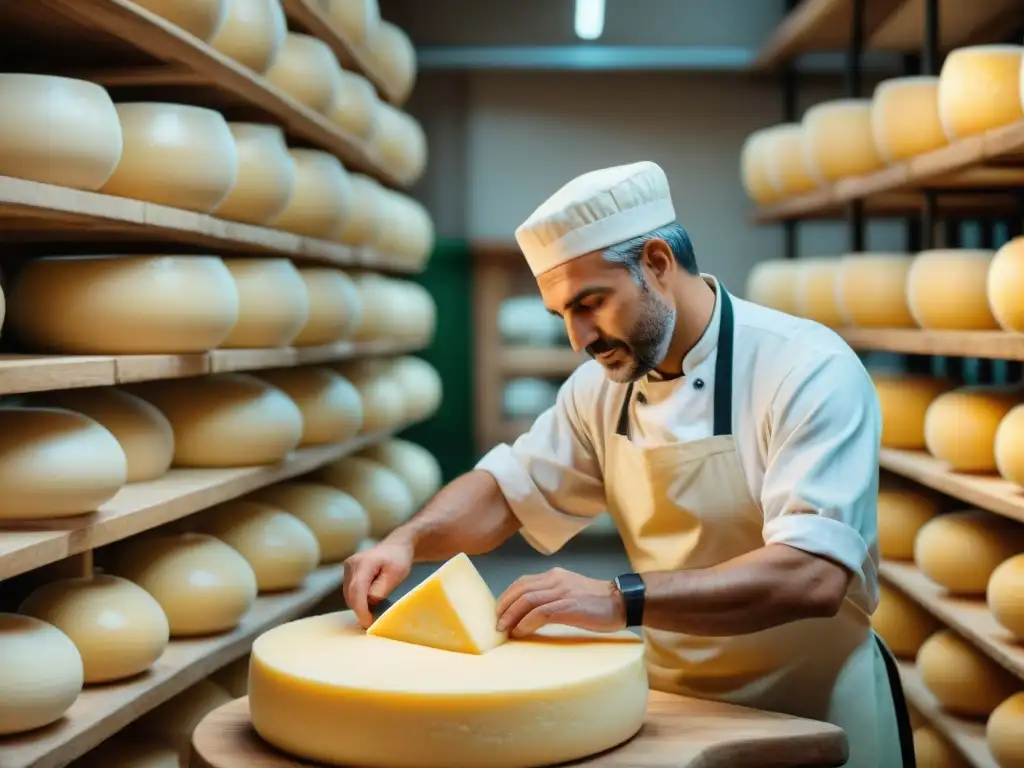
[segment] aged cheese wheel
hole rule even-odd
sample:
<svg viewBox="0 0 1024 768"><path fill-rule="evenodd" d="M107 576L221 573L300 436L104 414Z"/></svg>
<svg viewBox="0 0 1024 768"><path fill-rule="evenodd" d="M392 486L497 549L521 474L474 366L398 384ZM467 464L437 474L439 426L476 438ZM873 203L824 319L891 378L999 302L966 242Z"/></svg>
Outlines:
<svg viewBox="0 0 1024 768"><path fill-rule="evenodd" d="M908 254L885 253L852 253L842 256L838 281L840 310L847 325L858 327L873 327L912 328L916 325L907 300L907 281L913 258Z"/></svg>
<svg viewBox="0 0 1024 768"><path fill-rule="evenodd" d="M834 181L842 178L870 173L884 167L884 162L875 143L871 123L871 101L867 99L841 99L820 103L808 109L803 118L807 155L812 174L817 178Z"/></svg>
<svg viewBox="0 0 1024 768"><path fill-rule="evenodd" d="M501 391L502 413L510 420L535 419L545 411L555 406L558 394L558 386L549 380L538 377L517 377L506 380Z"/></svg>
<svg viewBox="0 0 1024 768"><path fill-rule="evenodd" d="M320 480L354 497L367 512L370 522L370 537L381 539L410 517L415 509L412 493L400 476L380 463L359 457L349 456L322 468L317 475Z"/></svg>
<svg viewBox="0 0 1024 768"><path fill-rule="evenodd" d="M780 196L777 190L769 181L767 168L769 157L767 150L768 140L775 128L774 126L755 131L747 136L740 149L740 172L741 182L748 197L757 204L766 205L777 201Z"/></svg>
<svg viewBox="0 0 1024 768"><path fill-rule="evenodd" d="M349 361L336 366L336 370L357 388L362 403L363 417L361 433L367 434L395 428L407 417L407 401L404 387L385 364L372 360Z"/></svg>
<svg viewBox="0 0 1024 768"><path fill-rule="evenodd" d="M290 260L265 257L250 258L229 258L224 261L234 281L239 297L238 321L220 346L226 348L273 348L289 346L309 320L310 300L305 280Z"/></svg>
<svg viewBox="0 0 1024 768"><path fill-rule="evenodd" d="M987 743L994 759L999 768L1022 768L1024 764L1024 691L1011 696L994 709L987 722L986 729Z"/></svg>
<svg viewBox="0 0 1024 768"><path fill-rule="evenodd" d="M442 400L443 390L442 380L438 371L430 362L414 356L408 355L395 358L389 363L388 372L398 383L403 393L405 421L420 421L431 417L439 408Z"/></svg>
<svg viewBox="0 0 1024 768"><path fill-rule="evenodd" d="M925 441L927 449L936 458L948 463L952 470L960 472L992 472L996 471L995 442L998 427L1007 413L1024 399L1024 393L1018 388L979 386L969 386L944 393L935 399L928 408L925 419Z"/></svg>
<svg viewBox="0 0 1024 768"><path fill-rule="evenodd" d="M935 632L942 628L942 624L929 613L898 591L884 584L879 584L880 600L877 608L871 618L871 625L896 657L913 660L924 642Z"/></svg>
<svg viewBox="0 0 1024 768"><path fill-rule="evenodd" d="M347 245L356 246L366 245L374 241L382 224L380 206L380 185L373 179L362 174L351 174L353 193L350 207L341 227L336 234L337 240Z"/></svg>
<svg viewBox="0 0 1024 768"><path fill-rule="evenodd" d="M362 425L362 404L358 390L353 384L329 368L312 366L259 371L256 376L283 391L301 410L304 425L301 446L308 446L342 442L354 438L359 432Z"/></svg>
<svg viewBox="0 0 1024 768"><path fill-rule="evenodd" d="M432 296L424 287L409 280L398 280L372 273L361 273L354 278L361 297L363 311L360 325L353 337L358 341L388 340L412 345L421 344L426 346L433 337L437 319L437 306Z"/></svg>
<svg viewBox="0 0 1024 768"><path fill-rule="evenodd" d="M876 88L874 92L871 114L874 141L882 158L888 163L904 160L945 146L948 142L940 120L938 103L939 77L921 75L896 78L883 81Z"/></svg>
<svg viewBox="0 0 1024 768"><path fill-rule="evenodd" d="M210 256L154 256L85 256L32 259L25 264L8 295L7 323L25 346L35 351L87 354L180 354L204 352L218 346L228 335L238 318L238 293L230 273L219 258Z"/></svg>
<svg viewBox="0 0 1024 768"><path fill-rule="evenodd" d="M255 573L259 593L297 589L319 563L320 553L316 536L310 528L298 518L274 506L253 501L235 500L218 505L203 512L198 523L202 531L215 536L238 551L248 562Z"/></svg>
<svg viewBox="0 0 1024 768"><path fill-rule="evenodd" d="M939 504L934 496L924 492L894 487L884 487L879 490L877 511L878 525L878 538L880 553L886 560L909 561L913 560L916 537L921 528L939 512Z"/></svg>
<svg viewBox="0 0 1024 768"><path fill-rule="evenodd" d="M295 164L296 173L294 190L283 212L270 222L273 227L301 235L322 238L335 238L345 223L356 191L350 175L337 158L323 151L306 149L290 149L290 153Z"/></svg>
<svg viewBox="0 0 1024 768"><path fill-rule="evenodd" d="M941 68L938 98L940 116L946 136L951 140L980 133L986 130L1024 119L1020 90L1020 73L1024 48L1019 45L978 45L955 49L947 55Z"/></svg>
<svg viewBox="0 0 1024 768"><path fill-rule="evenodd" d="M913 739L916 762L923 768L970 768L971 764L966 760L955 746L942 734L930 726L926 725L914 728Z"/></svg>
<svg viewBox="0 0 1024 768"><path fill-rule="evenodd" d="M134 737L141 740L134 740L131 727L104 742L98 747L90 751L83 757L71 764L71 768L181 768L181 758L178 751L171 745L158 739L141 735Z"/></svg>
<svg viewBox="0 0 1024 768"><path fill-rule="evenodd" d="M1013 676L978 650L968 641L948 630L941 630L929 638L922 646L917 656L916 665L927 688L936 696L943 708L953 714L968 717L988 717L996 707L1017 690L1018 685Z"/></svg>
<svg viewBox="0 0 1024 768"><path fill-rule="evenodd" d="M808 193L819 185L813 174L806 151L805 128L800 122L774 126L765 144L765 158L764 162L768 183L779 196L786 197Z"/></svg>
<svg viewBox="0 0 1024 768"><path fill-rule="evenodd" d="M398 258L403 265L415 270L422 269L430 255L435 241L435 232L432 220L426 208L414 199L378 186L377 202L382 223L374 241L374 247L379 253Z"/></svg>
<svg viewBox="0 0 1024 768"><path fill-rule="evenodd" d="M112 175L121 157L123 144L120 120L110 96L101 86L82 80L34 74L2 73L0 77L0 104L6 105L0 113L0 175L92 191L99 189Z"/></svg>
<svg viewBox="0 0 1024 768"><path fill-rule="evenodd" d="M320 551L320 562L324 564L338 562L355 553L360 543L368 537L370 532L370 522L366 511L353 496L328 485L316 483L296 482L273 485L251 494L245 498L275 506L293 515L308 525L317 538Z"/></svg>
<svg viewBox="0 0 1024 768"><path fill-rule="evenodd" d="M907 301L912 314L919 327L934 330L997 330L999 326L989 306L987 291L988 273L994 252L990 250L958 249L923 251L914 259L907 277Z"/></svg>
<svg viewBox="0 0 1024 768"><path fill-rule="evenodd" d="M348 339L359 325L362 307L358 290L352 278L340 270L330 267L303 267L298 270L306 285L310 303L309 318L292 344L297 347L325 345Z"/></svg>
<svg viewBox="0 0 1024 768"><path fill-rule="evenodd" d="M795 291L795 308L798 315L830 327L838 327L843 324L838 299L838 283L841 263L839 258L814 258L801 260L801 267L797 273Z"/></svg>
<svg viewBox="0 0 1024 768"><path fill-rule="evenodd" d="M877 371L872 371L871 376L880 405L882 420L881 446L888 448L919 450L925 448L925 419L928 408L939 395L951 389L953 384L945 380Z"/></svg>
<svg viewBox="0 0 1024 768"><path fill-rule="evenodd" d="M377 105L379 101L376 91L370 81L361 75L345 70L341 70L337 89L331 104L326 112L326 116L346 133L361 139L368 139L373 131Z"/></svg>
<svg viewBox="0 0 1024 768"><path fill-rule="evenodd" d="M405 481L412 494L415 507L420 508L435 495L442 485L442 472L439 462L427 449L415 443L400 439L392 439L365 449L360 455L381 464L394 472Z"/></svg>
<svg viewBox="0 0 1024 768"><path fill-rule="evenodd" d="M93 419L67 410L40 408L2 408L0 412L0 520L60 518L92 512L111 499L127 481L127 461L124 452L113 434Z"/></svg>
<svg viewBox="0 0 1024 768"><path fill-rule="evenodd" d="M498 309L498 325L503 340L510 344L522 344L540 346L552 346L567 338L565 323L562 319L549 313L540 295L519 295L503 300Z"/></svg>
<svg viewBox="0 0 1024 768"><path fill-rule="evenodd" d="M547 627L526 640L511 640L480 656L450 652L366 635L350 611L297 620L266 632L253 643L250 685L250 709L254 728L269 743L300 758L337 764L372 765L391 768L435 765L440 753L450 768L507 767L561 763L612 748L633 736L643 723L648 696L642 642L630 632L598 634L556 625Z"/></svg>
<svg viewBox="0 0 1024 768"><path fill-rule="evenodd" d="M329 18L344 36L354 44L365 44L369 38L371 30L381 22L378 0L319 0Z"/></svg>
<svg viewBox="0 0 1024 768"><path fill-rule="evenodd" d="M112 571L142 587L156 599L167 616L171 637L200 636L228 631L236 627L255 602L257 591L256 577L251 566L239 552L215 537L198 533L185 533L170 535L151 534L126 541L116 549Z"/></svg>
<svg viewBox="0 0 1024 768"><path fill-rule="evenodd" d="M212 47L257 73L261 74L268 69L282 50L287 30L286 18L280 0L227 0L228 7L225 22L211 42Z"/></svg>
<svg viewBox="0 0 1024 768"><path fill-rule="evenodd" d="M986 600L994 618L1017 638L1024 639L1024 554L1016 554L1000 563L992 573L986 588Z"/></svg>
<svg viewBox="0 0 1024 768"><path fill-rule="evenodd" d="M937 516L921 528L916 539L914 558L916 564L923 574L953 595L976 596L984 595L991 575L1002 562L1024 550L1024 524L983 510L967 510Z"/></svg>
<svg viewBox="0 0 1024 768"><path fill-rule="evenodd" d="M425 134L419 122L412 116L383 101L378 101L375 108L374 123L374 130L370 140L372 150L376 156L389 170L405 179L416 180L422 173L427 163L427 146Z"/></svg>
<svg viewBox="0 0 1024 768"><path fill-rule="evenodd" d="M209 680L222 688L233 698L240 698L246 696L248 692L249 654L246 655L225 666L210 676Z"/></svg>
<svg viewBox="0 0 1024 768"><path fill-rule="evenodd" d="M136 0L136 4L141 6L164 18L202 40L207 42L214 38L226 21L228 8L228 0Z"/></svg>
<svg viewBox="0 0 1024 768"><path fill-rule="evenodd" d="M168 701L152 710L137 721L133 727L133 731L155 737L171 745L179 755L183 765L187 765L190 758L192 733L205 716L215 709L233 700L229 693L208 679L200 681Z"/></svg>
<svg viewBox="0 0 1024 768"><path fill-rule="evenodd" d="M1024 301L1020 301L1024 293L1024 237L1016 237L1005 244L997 251L990 264L987 279L987 293L989 305L994 317L1003 330L1011 332L1024 332Z"/></svg>
<svg viewBox="0 0 1024 768"><path fill-rule="evenodd" d="M162 477L170 468L174 451L174 434L170 422L156 407L139 397L113 387L98 387L49 392L36 396L33 401L44 407L59 408L79 413L99 423L114 436L126 456L127 470L126 482L145 482Z"/></svg>
<svg viewBox="0 0 1024 768"><path fill-rule="evenodd" d="M266 80L302 104L318 112L325 112L333 102L340 78L340 66L335 55L327 43L311 35L288 32L281 49L271 65L264 73Z"/></svg>
<svg viewBox="0 0 1024 768"><path fill-rule="evenodd" d="M84 677L82 659L75 645L67 635L52 625L32 617L8 613L0 613L0 656L3 660L3 673L0 677L0 735L16 734L45 726L58 721L75 701L82 689Z"/></svg>
<svg viewBox="0 0 1024 768"><path fill-rule="evenodd" d="M237 467L270 464L280 461L300 443L303 430L302 414L297 405L281 391L251 375L241 374L217 374L190 379L148 382L133 389L141 396L154 404L171 422L175 435L174 467Z"/></svg>
<svg viewBox="0 0 1024 768"><path fill-rule="evenodd" d="M106 574L97 574L91 577L70 578L49 583L35 590L20 604L19 612L53 624L74 642L82 658L85 684L104 683L128 678L144 672L161 656L169 641L169 627L167 618L159 603L143 588L122 578Z"/></svg>
<svg viewBox="0 0 1024 768"><path fill-rule="evenodd" d="M235 141L223 115L211 109L172 103L141 102L137 103L117 103L116 108L121 124L124 144L121 158L113 174L100 190L104 194L146 201L204 213L211 213L223 202L236 184L239 164Z"/></svg>
<svg viewBox="0 0 1024 768"><path fill-rule="evenodd" d="M997 429L995 440L995 461L999 474L1005 479L1020 486L1024 486L1024 405L1014 407L1004 418Z"/></svg>
<svg viewBox="0 0 1024 768"><path fill-rule="evenodd" d="M745 298L754 303L791 314L797 313L796 298L796 280L799 266L794 260L771 259L756 263L749 273L746 283Z"/></svg>
<svg viewBox="0 0 1024 768"><path fill-rule="evenodd" d="M294 192L296 180L295 162L286 145L282 129L276 126L251 123L230 123L229 128L236 142L238 161L238 174L236 184L228 195L214 211L220 218L260 225L273 221L284 211Z"/></svg>
<svg viewBox="0 0 1024 768"><path fill-rule="evenodd" d="M386 20L382 20L372 28L367 42L367 55L374 70L380 73L383 80L389 84L395 95L394 102L403 105L408 99L413 89L417 75L417 63L415 49L408 35L396 25Z"/></svg>

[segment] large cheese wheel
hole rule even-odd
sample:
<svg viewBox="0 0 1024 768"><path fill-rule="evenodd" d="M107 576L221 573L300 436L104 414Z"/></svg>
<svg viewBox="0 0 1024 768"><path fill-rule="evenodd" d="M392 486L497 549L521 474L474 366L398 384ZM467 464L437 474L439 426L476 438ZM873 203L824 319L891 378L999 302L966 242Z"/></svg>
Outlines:
<svg viewBox="0 0 1024 768"><path fill-rule="evenodd" d="M305 446L339 443L354 438L360 431L362 424L362 402L358 391L353 384L327 367L303 367L260 371L258 377L281 390L296 403L302 413L304 427L300 445Z"/></svg>
<svg viewBox="0 0 1024 768"><path fill-rule="evenodd" d="M1020 73L1024 48L1019 45L978 45L955 49L946 56L940 74L938 102L943 129L950 140L980 133L990 129L1024 119L1020 91Z"/></svg>
<svg viewBox="0 0 1024 768"><path fill-rule="evenodd" d="M942 628L942 624L929 613L899 591L884 584L879 585L880 597L879 604L871 618L872 626L894 655L900 658L913 660L924 642L935 632Z"/></svg>
<svg viewBox="0 0 1024 768"><path fill-rule="evenodd" d="M127 462L125 454L114 435L93 419L67 410L35 408L2 408L0 412L0 520L60 518L92 512L111 499L127 481Z"/></svg>
<svg viewBox="0 0 1024 768"><path fill-rule="evenodd" d="M870 253L852 253L842 256L838 281L838 299L840 310L846 324L857 327L915 327L915 322L907 301L907 278L914 257L906 254Z"/></svg>
<svg viewBox="0 0 1024 768"><path fill-rule="evenodd" d="M290 153L295 164L296 173L294 190L283 212L270 222L273 227L301 235L322 238L334 238L344 225L355 194L355 188L349 174L336 157L323 151L308 149L290 149Z"/></svg>
<svg viewBox="0 0 1024 768"><path fill-rule="evenodd" d="M379 186L377 190L377 203L382 223L378 230L373 246L378 252L400 260L401 264L415 271L422 269L430 255L434 245L436 235L430 214L422 204L407 196Z"/></svg>
<svg viewBox="0 0 1024 768"><path fill-rule="evenodd" d="M183 354L204 352L219 345L227 337L238 318L239 302L236 286L222 260L211 256L157 256L91 256L32 259L25 264L8 295L7 323L27 348L38 351L84 354Z"/></svg>
<svg viewBox="0 0 1024 768"><path fill-rule="evenodd" d="M258 258L228 258L224 262L234 281L239 297L238 321L220 346L226 348L272 348L289 346L309 320L310 301L306 283L290 259Z"/></svg>
<svg viewBox="0 0 1024 768"><path fill-rule="evenodd" d="M329 108L334 99L340 77L340 67L335 55L327 43L311 35L288 32L281 49L271 65L264 73L266 80L302 104L318 112L323 112Z"/></svg>
<svg viewBox="0 0 1024 768"><path fill-rule="evenodd" d="M996 433L1001 421L1010 410L1024 399L1024 394L1017 388L972 386L959 388L942 394L931 403L925 416L925 441L927 449L933 456L949 464L952 470L960 472L992 472L996 471L995 448Z"/></svg>
<svg viewBox="0 0 1024 768"><path fill-rule="evenodd" d="M1024 303L1021 299L1024 294L1024 237L1016 237L1005 244L996 252L990 264L987 279L987 294L989 305L994 317L1003 330L1013 332L1024 332Z"/></svg>
<svg viewBox="0 0 1024 768"><path fill-rule="evenodd" d="M1015 407L1004 417L997 430L995 440L995 461L998 472L1005 479L1019 486L1024 486L1024 404Z"/></svg>
<svg viewBox="0 0 1024 768"><path fill-rule="evenodd" d="M379 101L376 91L368 79L353 72L341 69L338 86L333 99L326 112L326 116L347 134L362 139L368 139L373 131L377 105Z"/></svg>
<svg viewBox="0 0 1024 768"><path fill-rule="evenodd" d="M916 762L922 768L970 768L971 764L947 738L932 727L926 725L913 729L913 740Z"/></svg>
<svg viewBox="0 0 1024 768"><path fill-rule="evenodd" d="M228 9L225 22L211 42L212 47L257 73L263 73L270 67L282 50L287 30L286 18L280 0L227 0Z"/></svg>
<svg viewBox="0 0 1024 768"><path fill-rule="evenodd" d="M937 516L921 528L916 539L914 557L915 563L924 575L954 595L976 596L984 595L991 575L1002 562L1024 550L1024 524L983 510L967 510Z"/></svg>
<svg viewBox="0 0 1024 768"><path fill-rule="evenodd" d="M992 711L986 725L986 737L989 748L999 768L1024 768L1024 692L1019 692L1009 697Z"/></svg>
<svg viewBox="0 0 1024 768"><path fill-rule="evenodd" d="M316 483L297 482L280 484L259 490L245 498L275 506L293 515L308 525L317 538L320 550L320 562L324 564L338 562L355 553L360 543L368 537L370 532L370 522L366 511L353 496L328 485Z"/></svg>
<svg viewBox="0 0 1024 768"><path fill-rule="evenodd" d="M987 295L988 273L994 252L990 250L955 249L923 251L914 259L907 277L907 301L912 314L919 327L935 330L997 330L999 326L990 309Z"/></svg>
<svg viewBox="0 0 1024 768"><path fill-rule="evenodd" d="M105 89L93 83L81 80L35 74L3 73L0 77L0 116L0 175L92 191L99 189L112 175L122 155L122 132L119 118L111 98Z"/></svg>
<svg viewBox="0 0 1024 768"><path fill-rule="evenodd" d="M156 407L139 397L113 387L98 387L50 392L38 396L33 400L46 407L61 408L79 413L96 421L112 434L124 452L127 463L126 481L130 483L150 481L163 476L170 468L174 452L174 434L170 422Z"/></svg>
<svg viewBox="0 0 1024 768"><path fill-rule="evenodd" d="M939 115L938 97L939 77L921 75L896 78L882 81L874 91L871 115L874 141L882 158L888 163L904 160L945 146L948 142Z"/></svg>
<svg viewBox="0 0 1024 768"><path fill-rule="evenodd" d="M783 259L772 259L756 263L750 271L746 282L745 297L748 301L791 314L797 313L796 298L796 278L799 267L798 261Z"/></svg>
<svg viewBox="0 0 1024 768"><path fill-rule="evenodd" d="M414 499L409 488L400 476L380 463L363 458L350 456L341 459L321 469L318 474L320 480L354 497L363 507L369 516L371 537L379 540L408 519L415 510Z"/></svg>
<svg viewBox="0 0 1024 768"><path fill-rule="evenodd" d="M916 663L924 683L946 710L953 714L968 717L986 717L1019 687L1013 676L978 650L968 641L948 630L941 630L929 638L922 646L917 656Z"/></svg>
<svg viewBox="0 0 1024 768"><path fill-rule="evenodd" d="M786 197L808 193L819 185L813 174L806 150L805 129L801 122L774 126L765 143L765 158L764 163L768 182L777 195Z"/></svg>
<svg viewBox="0 0 1024 768"><path fill-rule="evenodd" d="M944 380L918 376L894 374L880 371L872 371L871 376L880 405L882 424L881 446L889 448L917 450L925 448L925 421L928 408L938 396L952 388L952 384Z"/></svg>
<svg viewBox="0 0 1024 768"><path fill-rule="evenodd" d="M380 195L380 185L371 177L360 174L350 174L353 187L353 195L350 207L341 227L336 234L336 239L345 244L355 246L367 245L377 237L382 221L379 203Z"/></svg>
<svg viewBox="0 0 1024 768"><path fill-rule="evenodd" d="M879 490L877 511L879 551L884 559L903 561L913 560L916 537L921 528L939 512L939 505L935 496L925 492L894 487L884 487Z"/></svg>
<svg viewBox="0 0 1024 768"><path fill-rule="evenodd" d="M312 530L298 518L272 505L247 500L235 500L218 505L203 512L198 523L202 531L215 536L238 551L248 562L255 573L259 592L272 592L295 589L300 586L318 564L320 556L318 541Z"/></svg>
<svg viewBox="0 0 1024 768"><path fill-rule="evenodd" d="M841 263L839 258L814 258L802 260L796 279L795 294L795 310L798 315L830 327L838 327L844 323L838 301L838 283Z"/></svg>
<svg viewBox="0 0 1024 768"><path fill-rule="evenodd" d="M21 733L48 725L59 720L75 701L82 690L84 677L82 659L72 640L54 626L32 617L0 612L0 657L3 661L3 673L0 677L0 735Z"/></svg>
<svg viewBox="0 0 1024 768"><path fill-rule="evenodd" d="M390 469L403 479L411 491L415 507L421 507L435 495L442 485L442 471L439 462L427 449L415 443L400 439L392 439L365 449L360 455L377 462Z"/></svg>
<svg viewBox="0 0 1024 768"><path fill-rule="evenodd" d="M278 389L250 375L242 374L217 374L193 379L150 382L135 388L139 395L153 403L171 422L176 437L174 465L181 467L235 467L271 464L281 460L300 443L303 430L302 414L294 402Z"/></svg>
<svg viewBox="0 0 1024 768"><path fill-rule="evenodd" d="M361 433L367 434L395 428L407 417L407 406L405 392L402 385L383 361L361 360L341 364L335 369L353 384L358 391L362 403L363 417Z"/></svg>
<svg viewBox="0 0 1024 768"><path fill-rule="evenodd" d="M994 618L1017 638L1024 639L1024 553L1010 557L997 566L990 576L986 591L986 600Z"/></svg>
<svg viewBox="0 0 1024 768"><path fill-rule="evenodd" d="M74 642L82 658L85 684L105 683L132 677L148 669L161 656L169 641L169 623L160 604L143 588L122 578L106 574L97 574L91 577L70 578L49 583L35 590L20 605L19 612L53 624Z"/></svg>
<svg viewBox="0 0 1024 768"><path fill-rule="evenodd" d="M552 346L567 338L565 322L560 318L549 313L540 295L519 295L503 300L498 309L498 325L502 339L509 344L521 344L537 346Z"/></svg>
<svg viewBox="0 0 1024 768"><path fill-rule="evenodd" d="M140 585L157 600L167 617L172 637L202 636L232 630L253 606L257 593L256 577L251 566L239 552L215 537L198 533L170 535L153 534L129 540L116 549L111 571Z"/></svg>
<svg viewBox="0 0 1024 768"><path fill-rule="evenodd" d="M141 102L137 103L117 103L116 108L121 124L124 144L122 156L113 174L100 191L106 194L151 202L203 213L211 213L223 202L236 184L239 164L235 141L223 115L211 109L181 104Z"/></svg>
<svg viewBox="0 0 1024 768"><path fill-rule="evenodd" d="M247 654L225 666L210 676L209 680L222 688L234 698L240 698L246 696L248 692L249 655Z"/></svg>
<svg viewBox="0 0 1024 768"><path fill-rule="evenodd" d="M369 38L371 30L379 24L381 20L378 0L319 0L331 21L344 36L354 44L364 44Z"/></svg>
<svg viewBox="0 0 1024 768"><path fill-rule="evenodd" d="M377 340L399 341L409 343L427 342L432 336L436 322L436 305L430 295L423 287L408 280L397 280L374 273L360 273L354 277L363 310L359 325L354 334L354 340L365 342Z"/></svg>
<svg viewBox="0 0 1024 768"><path fill-rule="evenodd" d="M559 390L558 385L549 380L538 377L517 377L506 380L501 391L502 414L509 420L533 420L556 404Z"/></svg>
<svg viewBox="0 0 1024 768"><path fill-rule="evenodd" d="M427 144L425 134L419 122L412 116L383 101L378 101L375 107L374 130L370 140L372 150L379 161L393 173L405 179L416 180L422 173L427 163Z"/></svg>
<svg viewBox="0 0 1024 768"><path fill-rule="evenodd" d="M767 150L768 138L776 127L770 127L755 131L747 136L740 149L740 172L741 182L748 197L756 203L761 205L765 205L775 202L779 199L779 194L769 181L767 168L769 157Z"/></svg>
<svg viewBox="0 0 1024 768"><path fill-rule="evenodd" d="M416 51L408 35L396 25L386 20L382 20L372 28L367 43L367 55L373 69L387 83L394 94L394 103L403 104L408 100L416 81L417 73Z"/></svg>
<svg viewBox="0 0 1024 768"><path fill-rule="evenodd" d="M238 160L238 174L235 186L215 210L215 214L221 218L261 225L274 220L284 211L295 189L296 179L295 161L286 146L282 129L276 126L252 123L230 123L229 128L235 140Z"/></svg>
<svg viewBox="0 0 1024 768"><path fill-rule="evenodd" d="M132 740L133 732L129 729L106 741L72 764L70 768L181 768L181 757L176 749L171 745L153 737L136 736L139 740Z"/></svg>
<svg viewBox="0 0 1024 768"><path fill-rule="evenodd" d="M310 306L309 317L302 329L291 343L297 347L325 345L348 339L359 325L363 309L358 290L352 278L340 270L330 267L302 267L299 272L306 286Z"/></svg>
<svg viewBox="0 0 1024 768"><path fill-rule="evenodd" d="M227 19L228 0L137 0L137 4L164 18L204 41L211 41L219 31Z"/></svg>
<svg viewBox="0 0 1024 768"><path fill-rule="evenodd" d="M562 763L611 748L630 738L643 724L648 696L642 644L633 633L599 634L553 625L524 640L511 640L480 656L450 652L366 635L350 611L303 619L273 628L253 643L250 684L250 712L254 728L268 743L301 758L335 764L370 765L391 768L436 765L439 754L448 768L506 767Z"/></svg>
<svg viewBox="0 0 1024 768"><path fill-rule="evenodd" d="M871 123L871 101L867 99L842 99L825 102L814 106L807 110L802 121L805 129L805 145L811 173L817 178L834 181L842 178L870 173L884 167L884 162L875 143Z"/></svg>
<svg viewBox="0 0 1024 768"><path fill-rule="evenodd" d="M430 362L411 355L405 355L393 359L388 366L388 372L398 383L403 394L404 408L404 418L408 421L422 421L434 415L440 406L443 394L443 385L439 372Z"/></svg>
<svg viewBox="0 0 1024 768"><path fill-rule="evenodd" d="M155 708L138 720L133 727L133 731L157 738L171 745L179 755L183 765L187 765L190 758L192 733L205 716L215 709L233 700L223 688L208 680L200 681L168 701Z"/></svg>

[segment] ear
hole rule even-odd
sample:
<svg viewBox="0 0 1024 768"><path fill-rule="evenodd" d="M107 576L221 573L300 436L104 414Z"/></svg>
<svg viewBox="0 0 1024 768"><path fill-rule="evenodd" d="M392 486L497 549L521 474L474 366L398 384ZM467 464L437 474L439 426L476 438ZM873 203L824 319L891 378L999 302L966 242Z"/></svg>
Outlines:
<svg viewBox="0 0 1024 768"><path fill-rule="evenodd" d="M668 282L675 272L678 265L669 245L663 239L655 238L645 242L642 254L642 262L649 271L655 282L663 288L667 288Z"/></svg>

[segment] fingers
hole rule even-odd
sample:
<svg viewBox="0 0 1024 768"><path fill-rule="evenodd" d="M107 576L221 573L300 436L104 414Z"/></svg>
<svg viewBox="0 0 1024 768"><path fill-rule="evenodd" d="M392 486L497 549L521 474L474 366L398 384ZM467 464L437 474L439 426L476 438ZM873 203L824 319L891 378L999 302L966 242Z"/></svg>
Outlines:
<svg viewBox="0 0 1024 768"><path fill-rule="evenodd" d="M569 598L558 598L552 601L544 603L528 612L518 623L510 633L515 637L520 638L534 633L545 625L555 623L576 624L574 602Z"/></svg>
<svg viewBox="0 0 1024 768"><path fill-rule="evenodd" d="M353 558L345 561L345 574L343 590L346 604L355 614L361 625L365 629L369 627L372 622L372 616L370 612L368 603L370 585L377 577L381 569L380 564L371 560Z"/></svg>
<svg viewBox="0 0 1024 768"><path fill-rule="evenodd" d="M554 603L562 598L563 594L560 590L548 588L534 591L527 591L520 595L509 607L499 614L497 627L499 631L509 631L518 629L525 617L533 612L545 610L546 606Z"/></svg>
<svg viewBox="0 0 1024 768"><path fill-rule="evenodd" d="M392 563L385 563L377 573L370 586L368 592L369 599L374 602L378 602L388 596L401 582L407 575L402 568Z"/></svg>
<svg viewBox="0 0 1024 768"><path fill-rule="evenodd" d="M519 578L500 596L497 602L497 615L501 615L526 592L553 588L555 579L551 578L553 574L549 573L527 575Z"/></svg>

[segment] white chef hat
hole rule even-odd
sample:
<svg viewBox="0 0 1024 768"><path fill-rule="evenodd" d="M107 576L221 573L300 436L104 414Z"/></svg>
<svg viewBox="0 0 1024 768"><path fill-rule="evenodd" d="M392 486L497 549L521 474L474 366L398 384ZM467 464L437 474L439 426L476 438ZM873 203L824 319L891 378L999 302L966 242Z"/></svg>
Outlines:
<svg viewBox="0 0 1024 768"><path fill-rule="evenodd" d="M666 176L661 167L650 160L588 172L567 183L532 213L515 231L516 239L534 275L539 275L574 258L615 245L674 222L676 217Z"/></svg>

